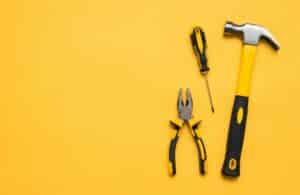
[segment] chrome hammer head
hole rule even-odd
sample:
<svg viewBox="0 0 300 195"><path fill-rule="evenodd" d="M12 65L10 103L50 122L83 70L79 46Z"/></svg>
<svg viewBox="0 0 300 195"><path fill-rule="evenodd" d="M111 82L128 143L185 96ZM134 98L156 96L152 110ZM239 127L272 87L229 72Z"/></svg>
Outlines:
<svg viewBox="0 0 300 195"><path fill-rule="evenodd" d="M242 25L237 25L231 22L226 22L224 29L224 31L225 35L229 35L232 34L237 33L243 36L243 43L246 44L253 45L257 45L259 41L261 38L264 39L271 44L272 47L277 50L281 47L280 46L278 42L272 35L268 30L263 27L258 25L252 24L247 23Z"/></svg>

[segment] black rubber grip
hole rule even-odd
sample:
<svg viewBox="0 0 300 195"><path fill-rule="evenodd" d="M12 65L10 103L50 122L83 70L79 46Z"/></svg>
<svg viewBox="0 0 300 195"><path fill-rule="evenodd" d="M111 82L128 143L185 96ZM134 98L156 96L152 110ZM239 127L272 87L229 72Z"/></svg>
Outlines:
<svg viewBox="0 0 300 195"><path fill-rule="evenodd" d="M240 174L240 161L243 144L244 137L245 133L245 129L247 117L248 107L248 97L242 96L235 96L235 98L232 112L229 130L225 158L223 165L222 171L223 175L233 177L238 177Z"/></svg>
<svg viewBox="0 0 300 195"><path fill-rule="evenodd" d="M199 27L195 27L190 37L191 39L192 45L195 53L198 59L200 67L200 71L201 73L205 73L209 71L210 70L208 66L206 54L207 43L205 34L203 30ZM201 40L197 40L196 35L198 33L200 33ZM199 47L199 44L203 45L202 46L202 51ZM198 43L198 41L201 41L201 43Z"/></svg>
<svg viewBox="0 0 300 195"><path fill-rule="evenodd" d="M176 146L178 141L179 135L178 137L178 132L177 130L176 136L172 139L170 143L169 154L169 161L171 168L170 166L171 171L170 169L170 174L171 176L175 176L176 174L176 161L175 156Z"/></svg>
<svg viewBox="0 0 300 195"><path fill-rule="evenodd" d="M199 170L201 175L205 175L206 171L205 170L205 162L207 159L207 154L205 146L203 141L201 137L196 136L195 138L195 142L197 147L199 159Z"/></svg>
<svg viewBox="0 0 300 195"><path fill-rule="evenodd" d="M207 59L206 55L202 54L200 54L200 60L201 64L200 71L201 73L206 72L208 72L210 70L208 66Z"/></svg>
<svg viewBox="0 0 300 195"><path fill-rule="evenodd" d="M197 130L199 126L201 121L198 122L192 125L192 129L193 133L192 134L195 141L198 153L199 163L199 170L201 175L205 175L206 172L205 167L205 162L207 159L207 154L205 145L203 139L198 135Z"/></svg>

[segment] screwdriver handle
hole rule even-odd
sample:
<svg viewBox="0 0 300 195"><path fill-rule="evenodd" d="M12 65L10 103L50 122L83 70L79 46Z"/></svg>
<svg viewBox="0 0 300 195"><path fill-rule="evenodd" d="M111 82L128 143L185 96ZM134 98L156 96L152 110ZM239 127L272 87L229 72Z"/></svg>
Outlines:
<svg viewBox="0 0 300 195"><path fill-rule="evenodd" d="M191 35L191 40L194 51L199 63L200 67L200 72L202 73L206 73L210 70L208 66L207 60L206 53L207 44L205 34L203 30L199 27L195 27Z"/></svg>

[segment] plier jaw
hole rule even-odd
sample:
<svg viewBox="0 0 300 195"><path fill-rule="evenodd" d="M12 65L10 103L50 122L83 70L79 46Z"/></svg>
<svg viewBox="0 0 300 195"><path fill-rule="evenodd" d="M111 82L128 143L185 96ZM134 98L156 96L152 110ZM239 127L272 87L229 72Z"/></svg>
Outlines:
<svg viewBox="0 0 300 195"><path fill-rule="evenodd" d="M183 94L183 90L181 88L179 91L177 104L177 108L179 116L179 118L185 122L188 122L192 117L193 106L193 102L190 89L187 89L186 92L186 101L184 102Z"/></svg>

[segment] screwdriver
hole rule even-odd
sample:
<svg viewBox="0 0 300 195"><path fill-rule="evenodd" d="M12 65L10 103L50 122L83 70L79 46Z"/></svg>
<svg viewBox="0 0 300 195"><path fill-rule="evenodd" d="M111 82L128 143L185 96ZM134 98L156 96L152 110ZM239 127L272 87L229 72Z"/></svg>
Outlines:
<svg viewBox="0 0 300 195"><path fill-rule="evenodd" d="M214 113L214 107L211 92L207 76L210 69L207 64L207 60L206 53L207 46L205 34L201 27L195 27L191 35L191 39L192 45L200 67L200 71L203 76L205 80L206 86L208 92L209 100L212 112Z"/></svg>

